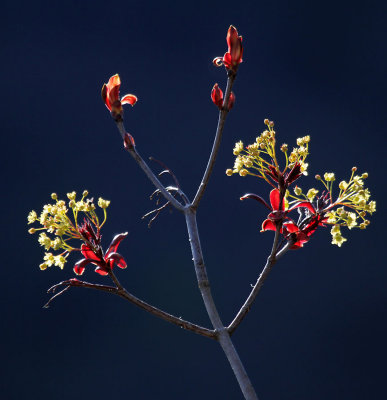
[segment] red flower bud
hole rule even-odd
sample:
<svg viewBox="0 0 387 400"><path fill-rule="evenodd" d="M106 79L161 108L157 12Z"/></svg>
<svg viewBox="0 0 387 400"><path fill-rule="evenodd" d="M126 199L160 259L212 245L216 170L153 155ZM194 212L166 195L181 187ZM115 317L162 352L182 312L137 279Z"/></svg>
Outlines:
<svg viewBox="0 0 387 400"><path fill-rule="evenodd" d="M243 51L242 40L242 36L238 36L238 33L235 27L231 25L228 30L226 39L228 46L228 50L223 57L218 57L213 60L213 63L217 66L223 65L229 70L233 70L235 73L242 60Z"/></svg>
<svg viewBox="0 0 387 400"><path fill-rule="evenodd" d="M124 145L125 149L131 149L135 147L135 142L133 137L128 133L126 133L124 137Z"/></svg>
<svg viewBox="0 0 387 400"><path fill-rule="evenodd" d="M211 98L214 104L220 109L222 108L223 102L223 93L221 89L219 87L217 83L213 86L211 94Z"/></svg>
<svg viewBox="0 0 387 400"><path fill-rule="evenodd" d="M121 82L118 73L109 79L108 83L103 85L101 93L102 98L106 106L111 113L114 119L118 120L122 119L122 115L123 111L122 106L124 104L131 104L133 107L137 100L137 96L130 94L123 96L120 100L119 93Z"/></svg>
<svg viewBox="0 0 387 400"><path fill-rule="evenodd" d="M233 92L231 92L228 103L228 110L232 110L231 109L233 106L235 102L235 96Z"/></svg>

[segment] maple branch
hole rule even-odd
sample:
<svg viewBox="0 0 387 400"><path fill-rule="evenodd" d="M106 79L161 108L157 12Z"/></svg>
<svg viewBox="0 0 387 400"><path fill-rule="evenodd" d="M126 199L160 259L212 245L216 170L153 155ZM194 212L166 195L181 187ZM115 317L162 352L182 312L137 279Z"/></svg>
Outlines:
<svg viewBox="0 0 387 400"><path fill-rule="evenodd" d="M274 238L271 252L263 269L245 302L241 308L238 312L234 319L230 324L227 329L231 336L250 310L254 301L257 296L270 272L277 261L281 257L289 250L294 243L294 241L290 240L288 242L278 253L277 250L281 227L281 224L278 224L276 230Z"/></svg>
<svg viewBox="0 0 387 400"><path fill-rule="evenodd" d="M213 299L209 281L203 257L199 236L196 218L196 210L193 208L187 208L185 211L185 216L193 260L198 284L207 313L214 328L219 342L228 360L244 396L246 400L258 400L258 398L241 360L231 340L230 335L227 329L223 324L221 320Z"/></svg>
<svg viewBox="0 0 387 400"><path fill-rule="evenodd" d="M48 308L50 303L57 297L66 291L71 287L82 287L106 292L114 294L121 297L148 312L164 320L180 327L184 329L189 330L203 336L216 339L216 335L215 331L205 328L168 313L158 308L147 303L128 292L120 283L114 273L110 270L109 275L116 286L103 285L90 283L76 279L70 279L66 281L63 281L49 288L48 291L54 293L57 288L64 286L62 290L53 296L46 304L43 308Z"/></svg>
<svg viewBox="0 0 387 400"><path fill-rule="evenodd" d="M229 111L228 104L232 88L236 75L235 73L229 73L226 90L222 107L219 112L218 124L214 141L212 149L207 165L205 172L194 199L192 202L192 207L196 209L202 197L207 186L215 163L217 155L220 145L226 118Z"/></svg>
<svg viewBox="0 0 387 400"><path fill-rule="evenodd" d="M127 134L123 121L120 120L116 122L119 131L124 142L124 147L134 159L150 180L154 185L163 195L177 210L182 211L184 210L184 205L183 205L171 195L168 191L155 175L153 172L137 151L136 147L132 144L128 143Z"/></svg>

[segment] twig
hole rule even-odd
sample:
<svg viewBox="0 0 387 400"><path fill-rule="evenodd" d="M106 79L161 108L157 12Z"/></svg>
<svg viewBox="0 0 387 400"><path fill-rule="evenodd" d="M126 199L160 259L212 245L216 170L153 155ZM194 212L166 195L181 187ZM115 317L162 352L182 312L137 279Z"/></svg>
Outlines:
<svg viewBox="0 0 387 400"><path fill-rule="evenodd" d="M71 279L66 281L63 281L51 287L47 292L54 292L58 287L65 286L65 288L51 298L44 307L47 309L52 300L66 291L71 287L82 287L111 293L121 297L152 314L166 321L176 325L184 329L189 330L206 337L216 339L216 335L215 331L205 328L168 313L141 300L131 294L122 286L117 278L111 270L109 275L115 284L115 287L106 285L95 284L75 279Z"/></svg>
<svg viewBox="0 0 387 400"><path fill-rule="evenodd" d="M278 223L274 238L271 253L267 260L267 261L253 288L242 307L238 312L234 319L230 324L227 329L230 335L232 335L249 311L254 301L263 285L271 270L279 258L283 256L290 248L294 242L290 241L286 244L282 250L277 253L278 242L280 233L281 225Z"/></svg>
<svg viewBox="0 0 387 400"><path fill-rule="evenodd" d="M180 211L184 211L184 206L170 194L159 180L154 174L147 164L142 158L133 145L128 145L124 147L134 159L150 180L154 185L173 206ZM122 137L125 143L126 143L125 139L127 134L124 126L123 121L118 121L117 126Z"/></svg>
<svg viewBox="0 0 387 400"><path fill-rule="evenodd" d="M227 85L224 99L223 103L222 108L219 113L218 123L215 138L211 152L204 175L203 177L191 206L195 209L197 208L207 186L214 166L217 155L219 149L224 127L225 120L229 111L228 106L229 99L231 92L232 87L236 76L235 74L230 74L227 81Z"/></svg>
<svg viewBox="0 0 387 400"><path fill-rule="evenodd" d="M155 213L156 213L150 220L148 223L148 228L150 228L152 224L164 208L166 208L169 204L169 202L166 202L166 203L158 208L151 211L147 213L143 216L142 215L141 219L144 219L149 216Z"/></svg>
<svg viewBox="0 0 387 400"><path fill-rule="evenodd" d="M117 288L112 286L96 284L90 283L73 278L68 280L60 282L54 285L47 290L48 293L55 293L56 289L62 286L66 286L62 290L50 298L48 302L42 308L49 308L49 305L53 300L66 291L71 287L83 287L112 293L116 295Z"/></svg>
<svg viewBox="0 0 387 400"><path fill-rule="evenodd" d="M177 178L170 168L166 166L163 162L151 156L152 157L149 157L150 160L155 162L159 164L161 167L165 169L165 171L169 173L174 181L176 186L179 188L180 188L180 185L177 179ZM158 175L160 175L164 172L163 170L163 172Z"/></svg>

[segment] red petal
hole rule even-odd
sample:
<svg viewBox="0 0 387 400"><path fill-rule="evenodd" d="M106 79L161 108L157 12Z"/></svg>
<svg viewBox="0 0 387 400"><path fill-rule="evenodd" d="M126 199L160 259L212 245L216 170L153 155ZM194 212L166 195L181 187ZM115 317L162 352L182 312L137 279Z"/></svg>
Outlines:
<svg viewBox="0 0 387 400"><path fill-rule="evenodd" d="M118 87L118 90L121 84L120 78L118 74L114 74L109 80L107 86L108 91L111 91L113 88Z"/></svg>
<svg viewBox="0 0 387 400"><path fill-rule="evenodd" d="M261 232L269 230L276 231L276 226L271 220L267 219L262 223L262 227Z"/></svg>
<svg viewBox="0 0 387 400"><path fill-rule="evenodd" d="M135 105L138 100L138 99L135 95L129 94L127 94L121 98L121 104L129 104L133 106Z"/></svg>
<svg viewBox="0 0 387 400"><path fill-rule="evenodd" d="M83 268L79 266L74 266L73 270L75 274L80 275L82 275L84 272L85 268L83 266Z"/></svg>
<svg viewBox="0 0 387 400"><path fill-rule="evenodd" d="M87 259L82 259L77 262L74 266L73 268L74 272L78 275L82 275L85 269L85 266L88 264L93 262L93 260L86 258Z"/></svg>
<svg viewBox="0 0 387 400"><path fill-rule="evenodd" d="M128 266L127 265L123 257L118 253L111 253L107 261L109 262L112 261L119 267L123 269L124 269Z"/></svg>
<svg viewBox="0 0 387 400"><path fill-rule="evenodd" d="M232 65L235 66L242 62L243 47L242 46L242 37L237 35L239 34L238 33L235 27L231 25L228 31L226 40L227 40L228 47L228 51L230 55L231 60L230 60Z"/></svg>
<svg viewBox="0 0 387 400"><path fill-rule="evenodd" d="M95 272L101 275L101 276L105 276L109 274L108 273L106 270L99 267L98 266L95 270Z"/></svg>
<svg viewBox="0 0 387 400"><path fill-rule="evenodd" d="M243 195L245 196L240 197L240 200L244 200L250 198L255 200L258 201L265 206L270 210L271 210L271 208L266 202L263 198L255 194L250 193L248 194Z"/></svg>
<svg viewBox="0 0 387 400"><path fill-rule="evenodd" d="M279 209L280 203L280 193L278 189L273 189L270 193L270 202L273 210L277 210L282 211L284 210L284 201L282 201L281 209L280 207Z"/></svg>
<svg viewBox="0 0 387 400"><path fill-rule="evenodd" d="M113 105L118 99L119 101L119 93L121 82L118 73L110 78L108 83L107 86L107 94L109 101L110 105Z"/></svg>
<svg viewBox="0 0 387 400"><path fill-rule="evenodd" d="M115 253L120 243L128 234L128 232L127 232L116 235L115 237L114 237L110 245L106 254L105 259L109 258L109 257L111 253Z"/></svg>
<svg viewBox="0 0 387 400"><path fill-rule="evenodd" d="M82 244L81 248L81 252L83 256L87 259L93 259L91 260L101 261L99 257L95 255L95 254L88 245L84 244Z"/></svg>
<svg viewBox="0 0 387 400"><path fill-rule="evenodd" d="M230 52L231 47L236 44L236 43L238 40L238 33L236 29L233 25L230 25L230 26L227 33L226 40L228 45L228 49Z"/></svg>
<svg viewBox="0 0 387 400"><path fill-rule="evenodd" d="M301 166L299 162L297 162L293 167L292 169L287 175L285 182L289 185L299 178L302 174L301 170Z"/></svg>
<svg viewBox="0 0 387 400"><path fill-rule="evenodd" d="M304 207L308 209L312 214L316 214L316 211L313 206L310 202L304 201L306 202L301 202L296 204L293 206L288 210L289 212L295 209L295 208Z"/></svg>
<svg viewBox="0 0 387 400"><path fill-rule="evenodd" d="M107 94L107 88L106 84L104 84L101 91L101 96L107 108L111 111L111 108Z"/></svg>
<svg viewBox="0 0 387 400"><path fill-rule="evenodd" d="M292 233L297 232L299 231L299 227L295 224L293 222L283 223L283 228L287 230L288 233Z"/></svg>
<svg viewBox="0 0 387 400"><path fill-rule="evenodd" d="M73 269L76 274L78 275L82 275L85 270L86 265L89 264L97 264L94 262L96 261L89 258L82 258L82 260L80 260L75 264ZM99 268L98 266L97 268Z"/></svg>
<svg viewBox="0 0 387 400"><path fill-rule="evenodd" d="M226 68L230 69L231 65L231 54L228 52L226 52L223 58L223 64L224 64Z"/></svg>

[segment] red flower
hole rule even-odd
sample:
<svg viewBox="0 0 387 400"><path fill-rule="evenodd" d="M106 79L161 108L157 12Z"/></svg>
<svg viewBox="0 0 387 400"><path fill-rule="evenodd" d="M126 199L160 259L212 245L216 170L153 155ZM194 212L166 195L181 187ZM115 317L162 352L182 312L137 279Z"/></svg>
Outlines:
<svg viewBox="0 0 387 400"><path fill-rule="evenodd" d="M318 226L325 226L324 223L328 220L324 216L317 213L310 216L298 225L293 222L286 222L283 224L283 228L281 232L289 240L293 234L293 239L295 242L291 247L291 249L297 249L303 246L306 242L308 242L313 233L317 230Z"/></svg>
<svg viewBox="0 0 387 400"><path fill-rule="evenodd" d="M297 249L304 246L303 245L307 242L317 229L320 226L324 226L328 218L325 215L330 203L329 193L325 194L324 193L316 200L316 208L308 201L298 203L291 209L302 207L306 208L307 210L302 218L302 212L298 222L288 221L282 225L281 233L285 236L286 239L291 239L295 241L291 248L292 249ZM267 228L271 231L275 229Z"/></svg>
<svg viewBox="0 0 387 400"><path fill-rule="evenodd" d="M222 109L223 103L223 93L221 89L219 87L217 83L213 86L213 88L211 92L211 98L214 104L220 109ZM233 107L235 100L235 96L233 92L230 93L228 104L228 110L229 110Z"/></svg>
<svg viewBox="0 0 387 400"><path fill-rule="evenodd" d="M276 231L276 226L284 221L284 219L288 219L290 218L286 215L293 210L300 207L304 207L315 213L313 206L308 202L299 202L289 209L285 211L285 206L283 198L281 199L280 193L278 189L273 189L270 193L270 202L271 206L268 205L266 201L259 196L254 194L247 194L239 199L243 200L247 198L251 198L258 201L266 207L271 211L268 216L266 220L262 223L262 227L261 231L265 231L270 230Z"/></svg>
<svg viewBox="0 0 387 400"><path fill-rule="evenodd" d="M101 93L102 98L106 106L112 114L113 118L117 119L121 119L123 111L122 105L127 104L134 106L138 99L135 95L129 94L125 95L120 100L119 93L121 82L118 73L109 79L108 83L103 85Z"/></svg>
<svg viewBox="0 0 387 400"><path fill-rule="evenodd" d="M293 167L288 173L284 174L281 174L283 173L277 171L277 168L273 165L268 165L268 170L267 174L273 181L277 183L281 183L284 187L286 189L291 184L297 180L302 174L301 169L301 164L298 162L296 162Z"/></svg>
<svg viewBox="0 0 387 400"><path fill-rule="evenodd" d="M280 193L278 189L273 189L270 193L270 206L260 196L253 194L244 195L241 199L251 198L258 201L271 211L267 218L262 224L261 232L269 230L276 231L278 224L281 224L280 232L286 239L294 242L290 249L297 249L303 246L304 243L308 242L312 234L317 230L318 226L323 226L328 219L325 215L330 206L330 200L329 193L323 194L316 200L316 208L308 201L299 202L289 209L285 210L283 199L280 198ZM289 218L287 214L297 208L305 208L305 212L300 213L299 221L296 223Z"/></svg>
<svg viewBox="0 0 387 400"><path fill-rule="evenodd" d="M93 239L92 235L89 231L86 235L91 235L89 240L81 246L81 253L85 258L78 261L74 266L73 270L78 275L82 275L86 266L90 263L97 265L95 272L101 275L108 275L108 271L112 269L115 263L119 268L126 268L127 266L126 262L120 254L116 252L121 241L126 237L128 233L117 234L113 239L105 255L104 254L99 244L101 236L98 234L93 236L97 239L96 243Z"/></svg>
<svg viewBox="0 0 387 400"><path fill-rule="evenodd" d="M223 65L229 70L236 72L239 65L242 61L243 50L242 41L242 36L238 36L238 33L235 27L231 25L228 30L227 36L226 38L228 46L228 50L223 57L218 57L213 60L213 63L217 66Z"/></svg>

